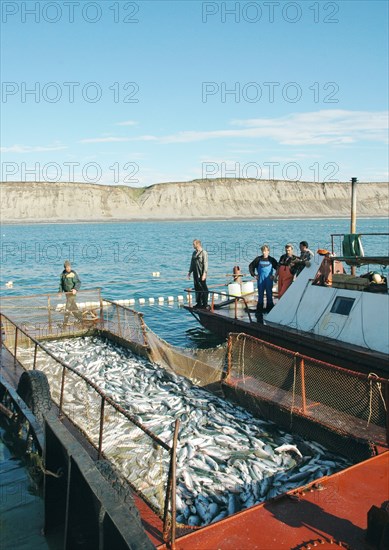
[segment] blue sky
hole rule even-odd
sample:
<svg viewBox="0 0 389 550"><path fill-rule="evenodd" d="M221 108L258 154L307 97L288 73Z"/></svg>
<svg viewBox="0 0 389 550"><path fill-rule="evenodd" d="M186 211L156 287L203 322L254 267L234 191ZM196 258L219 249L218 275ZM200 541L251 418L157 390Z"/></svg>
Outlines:
<svg viewBox="0 0 389 550"><path fill-rule="evenodd" d="M387 28L388 6L386 1L290 2L113 1L11 2L2 1L2 41L1 156L3 181L78 181L140 186L169 181L184 181L206 177L254 177L309 181L347 181L354 175L361 181L388 181L388 32Z"/></svg>

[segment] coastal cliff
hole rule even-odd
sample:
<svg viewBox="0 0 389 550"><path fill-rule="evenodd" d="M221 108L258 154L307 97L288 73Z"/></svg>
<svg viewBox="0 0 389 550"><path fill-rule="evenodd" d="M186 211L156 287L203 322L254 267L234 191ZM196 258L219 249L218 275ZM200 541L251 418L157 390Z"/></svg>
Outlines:
<svg viewBox="0 0 389 550"><path fill-rule="evenodd" d="M216 179L212 180L195 180L188 182L163 183L144 188L79 183L15 182L0 182L1 211L0 218L2 223L63 222L154 220L253 218L349 217L350 212L350 201L351 187L349 183L325 183L255 180L250 179ZM389 209L389 183L358 183L358 216L387 216Z"/></svg>

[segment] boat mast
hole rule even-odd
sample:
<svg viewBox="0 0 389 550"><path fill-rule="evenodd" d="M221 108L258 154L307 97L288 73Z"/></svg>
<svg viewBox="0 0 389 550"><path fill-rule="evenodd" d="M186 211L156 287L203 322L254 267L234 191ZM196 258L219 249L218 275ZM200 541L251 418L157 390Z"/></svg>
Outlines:
<svg viewBox="0 0 389 550"><path fill-rule="evenodd" d="M356 231L356 215L357 193L357 178L352 176L351 181L351 220L350 233L355 235ZM352 265L351 269L351 273L354 277L356 274L356 267Z"/></svg>

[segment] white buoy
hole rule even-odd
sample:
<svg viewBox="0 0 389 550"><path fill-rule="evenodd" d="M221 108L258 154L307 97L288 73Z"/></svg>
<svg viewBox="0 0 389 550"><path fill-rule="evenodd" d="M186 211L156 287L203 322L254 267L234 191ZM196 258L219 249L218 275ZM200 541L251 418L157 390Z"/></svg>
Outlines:
<svg viewBox="0 0 389 550"><path fill-rule="evenodd" d="M216 293L214 293L213 296L214 300L218 300L219 299L219 295Z"/></svg>
<svg viewBox="0 0 389 550"><path fill-rule="evenodd" d="M134 305L135 303L135 299L131 298L130 300L129 298L129 305Z"/></svg>
<svg viewBox="0 0 389 550"><path fill-rule="evenodd" d="M8 288L12 288L13 286L13 281L7 281L9 282L5 283L5 286Z"/></svg>
<svg viewBox="0 0 389 550"><path fill-rule="evenodd" d="M169 303L174 302L174 297L172 296L168 296L167 300Z"/></svg>
<svg viewBox="0 0 389 550"><path fill-rule="evenodd" d="M155 276L158 277L160 277L160 272L156 272Z"/></svg>
<svg viewBox="0 0 389 550"><path fill-rule="evenodd" d="M149 299L149 303L152 304L156 303L155 302L155 301L154 297L150 297Z"/></svg>
<svg viewBox="0 0 389 550"><path fill-rule="evenodd" d="M141 305L145 304L145 299L143 298L139 298L139 304L143 304Z"/></svg>
<svg viewBox="0 0 389 550"><path fill-rule="evenodd" d="M182 295L178 295L180 296L177 296L177 300L178 302L182 302L184 301L184 297Z"/></svg>
<svg viewBox="0 0 389 550"><path fill-rule="evenodd" d="M164 301L164 297L158 297L158 301L159 303L163 303Z"/></svg>

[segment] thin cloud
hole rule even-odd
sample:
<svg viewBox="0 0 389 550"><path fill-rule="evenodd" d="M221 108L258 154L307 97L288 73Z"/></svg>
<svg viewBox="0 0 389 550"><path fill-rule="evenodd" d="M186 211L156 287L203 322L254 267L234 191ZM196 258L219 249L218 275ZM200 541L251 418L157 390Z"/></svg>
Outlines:
<svg viewBox="0 0 389 550"><path fill-rule="evenodd" d="M234 120L230 123L237 128L206 131L183 131L173 134L160 137L154 136L140 136L133 140L154 140L163 143L183 143L198 142L212 139L231 138L250 138L254 139L263 138L272 139L280 144L287 145L303 145L350 144L360 141L368 141L387 142L387 126L388 112L329 110L305 113L299 113L271 119L270 118L239 120Z"/></svg>
<svg viewBox="0 0 389 550"><path fill-rule="evenodd" d="M92 138L88 138L81 140L80 139L80 143L109 143L126 142L130 141L130 138L120 137L114 137L110 137Z"/></svg>
<svg viewBox="0 0 389 550"><path fill-rule="evenodd" d="M15 144L9 147L0 147L0 153L28 153L47 152L68 149L68 146L32 146Z"/></svg>
<svg viewBox="0 0 389 550"><path fill-rule="evenodd" d="M117 126L133 126L138 124L138 122L133 120L127 120L129 121L125 121L116 123Z"/></svg>

